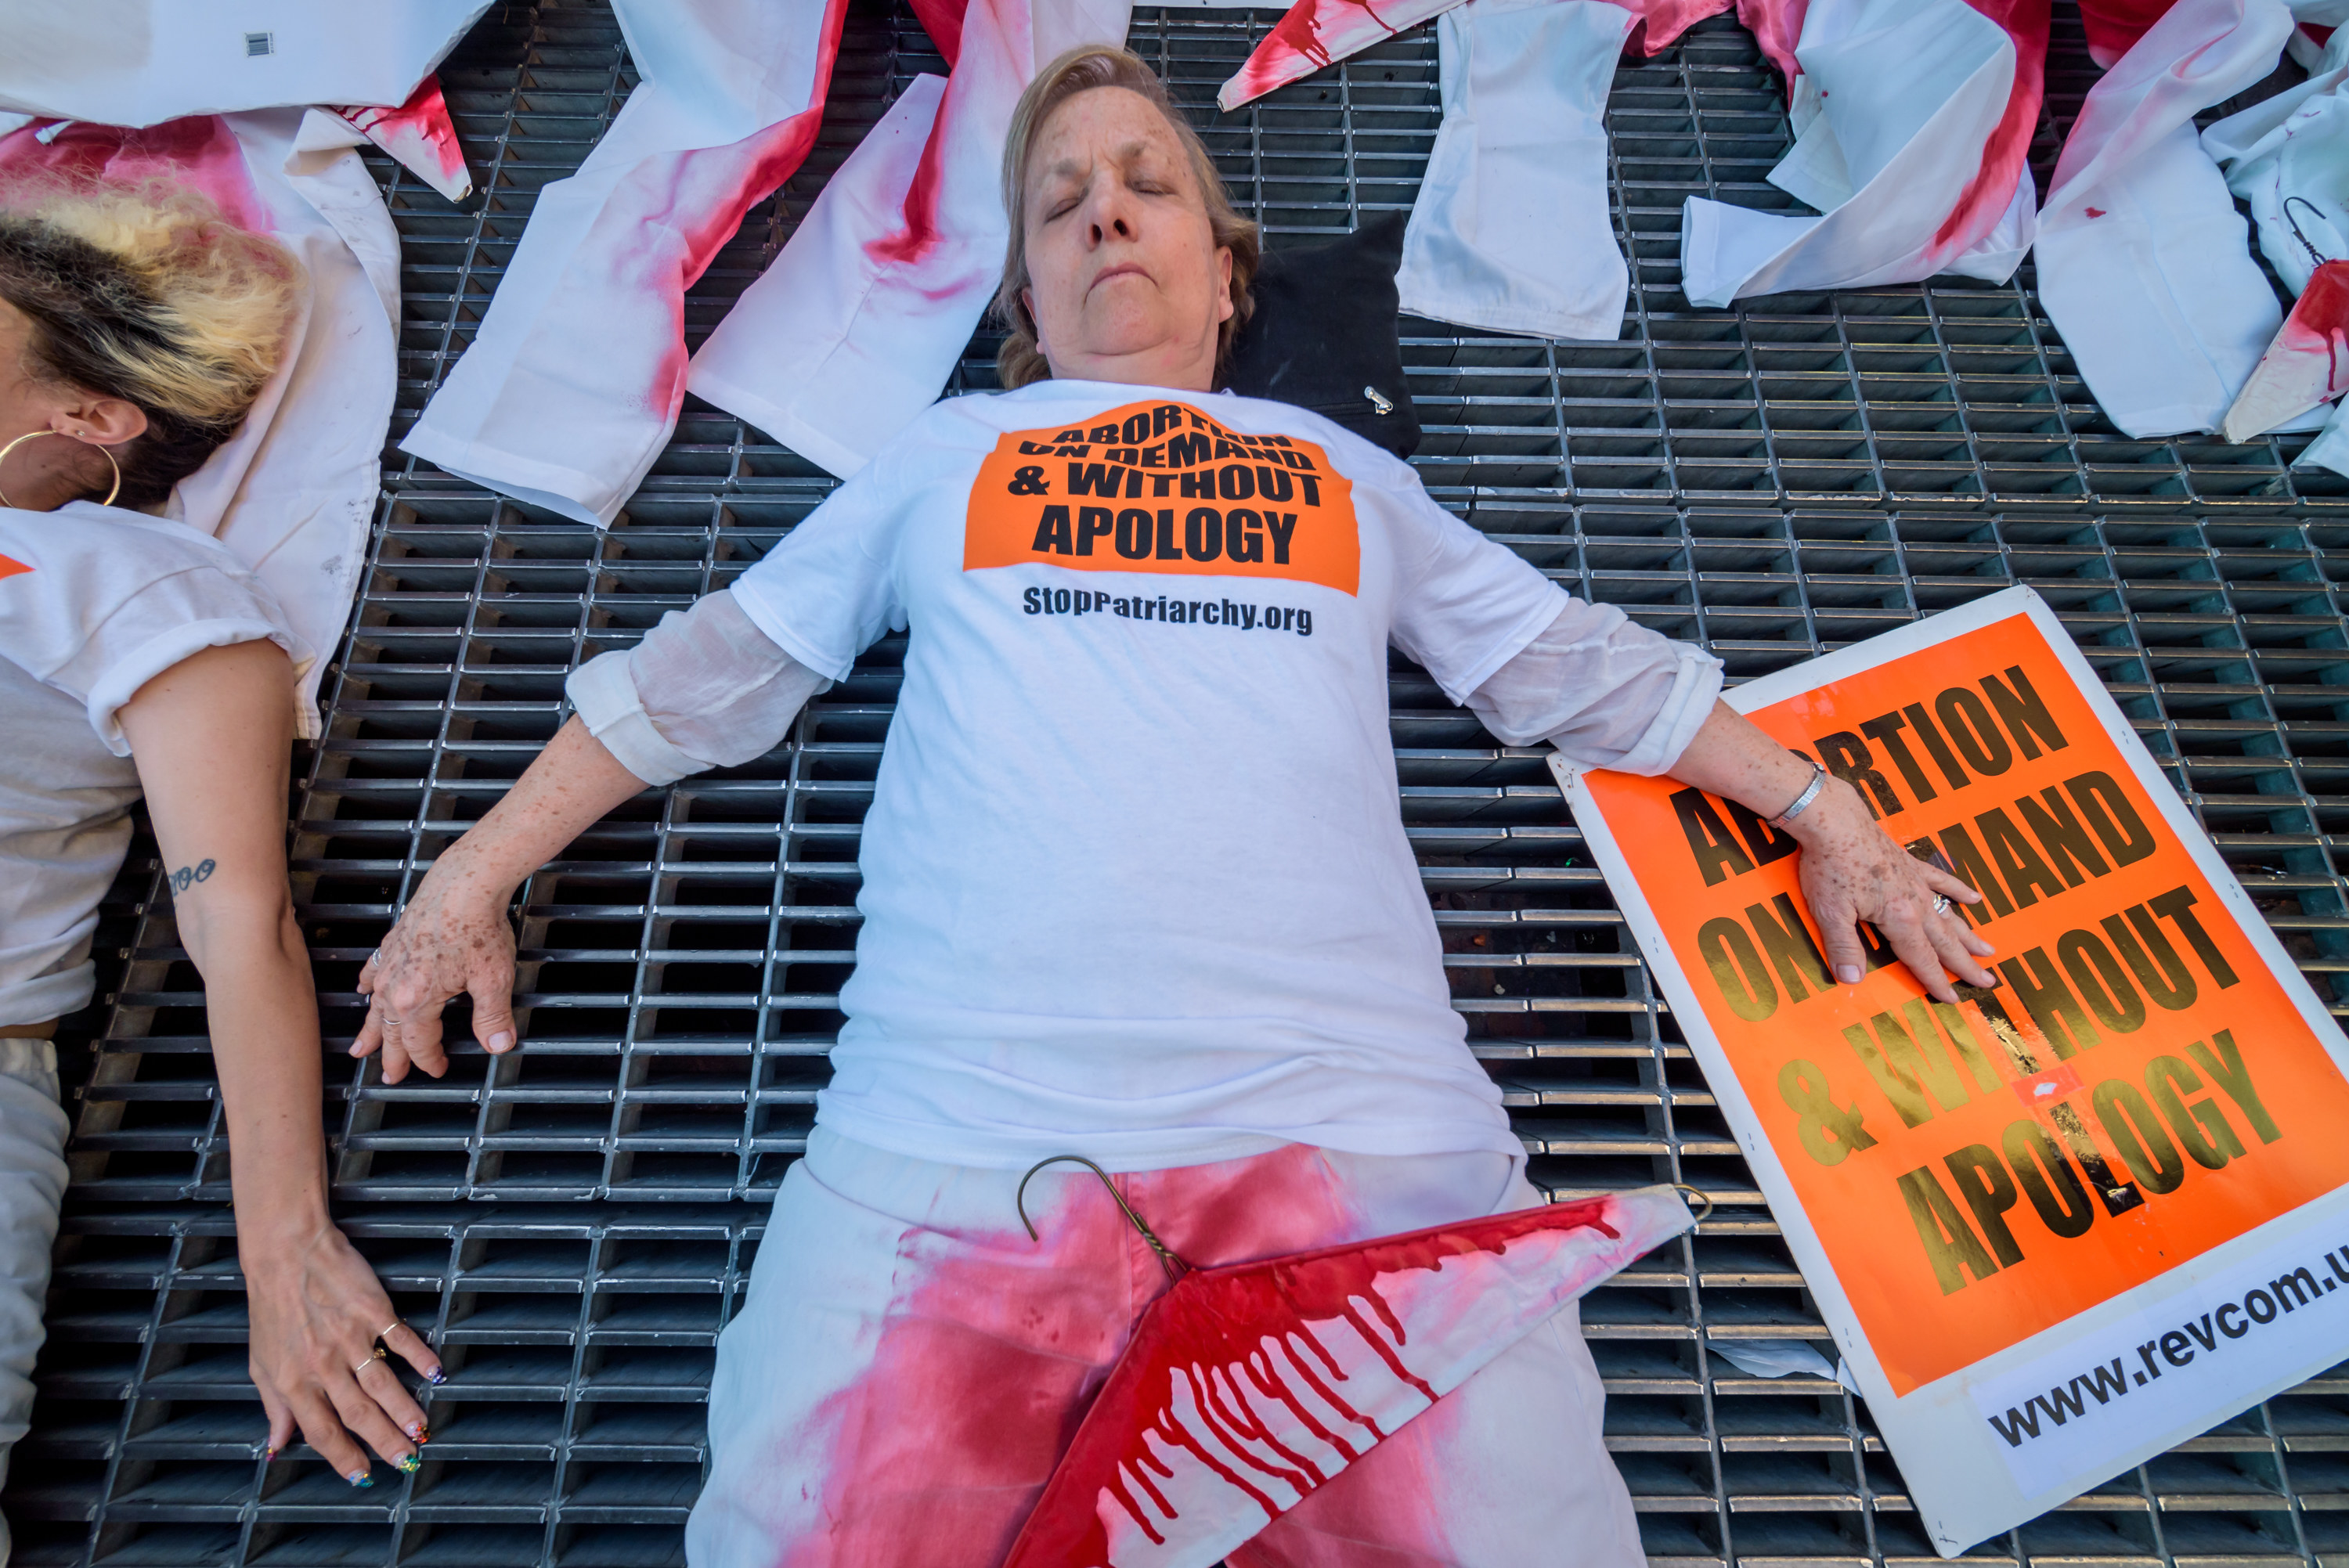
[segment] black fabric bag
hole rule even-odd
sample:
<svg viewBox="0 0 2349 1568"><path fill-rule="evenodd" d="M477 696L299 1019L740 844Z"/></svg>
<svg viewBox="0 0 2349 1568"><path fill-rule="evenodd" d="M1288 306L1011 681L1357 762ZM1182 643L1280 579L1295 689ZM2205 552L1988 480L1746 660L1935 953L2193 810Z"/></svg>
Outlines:
<svg viewBox="0 0 2349 1568"><path fill-rule="evenodd" d="M1401 458L1409 458L1422 436L1402 369L1397 330L1399 298L1394 280L1408 214L1394 212L1372 219L1352 232L1330 243L1267 253L1253 282L1254 313L1235 344L1227 367L1228 387L1239 395L1288 402L1322 415Z"/></svg>

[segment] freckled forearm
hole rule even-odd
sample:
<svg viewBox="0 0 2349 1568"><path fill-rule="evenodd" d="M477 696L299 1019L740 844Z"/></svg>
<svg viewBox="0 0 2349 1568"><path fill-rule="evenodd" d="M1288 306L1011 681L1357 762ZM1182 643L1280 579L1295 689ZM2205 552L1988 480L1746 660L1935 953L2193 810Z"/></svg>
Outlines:
<svg viewBox="0 0 2349 1568"><path fill-rule="evenodd" d="M577 718L570 719L502 799L435 863L430 878L449 888L502 903L524 879L560 853L581 832L647 787L625 769Z"/></svg>

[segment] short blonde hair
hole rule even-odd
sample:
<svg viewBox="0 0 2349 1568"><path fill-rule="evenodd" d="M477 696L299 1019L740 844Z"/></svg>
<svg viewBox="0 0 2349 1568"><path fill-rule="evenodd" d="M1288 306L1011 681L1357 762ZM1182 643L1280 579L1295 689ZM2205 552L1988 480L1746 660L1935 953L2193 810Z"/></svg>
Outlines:
<svg viewBox="0 0 2349 1568"><path fill-rule="evenodd" d="M160 501L238 430L285 353L304 286L301 265L276 240L238 227L202 193L157 177L136 184L94 180L45 180L0 191L0 295L33 323L23 371L36 378L129 401L148 418L148 432L115 450L123 473L120 504L137 507Z"/></svg>
<svg viewBox="0 0 2349 1568"><path fill-rule="evenodd" d="M1219 376L1233 340L1253 310L1250 288L1260 253L1258 225L1237 212L1204 141L1174 105L1163 83L1140 57L1123 48L1091 44L1065 51L1033 79L1015 108L1006 142L1002 178L1010 235L994 311L1010 332L997 356L999 381L1008 391L1050 377L1050 370L1039 345L1034 319L1021 296L1030 283L1025 253L1026 167L1034 143L1054 111L1070 98L1098 88L1123 88L1140 94L1159 109L1184 147L1206 205L1215 242L1231 253L1233 315L1219 325L1216 363Z"/></svg>

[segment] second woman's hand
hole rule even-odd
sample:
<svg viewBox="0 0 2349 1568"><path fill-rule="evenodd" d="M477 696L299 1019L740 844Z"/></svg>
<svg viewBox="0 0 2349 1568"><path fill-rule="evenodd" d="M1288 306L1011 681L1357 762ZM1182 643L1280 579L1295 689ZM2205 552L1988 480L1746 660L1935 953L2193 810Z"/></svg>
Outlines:
<svg viewBox="0 0 2349 1568"><path fill-rule="evenodd" d="M427 1418L389 1359L377 1353L378 1341L416 1374L437 1385L444 1377L440 1358L424 1338L400 1320L371 1267L334 1225L321 1219L297 1225L240 1221L239 1253L248 1302L249 1368L268 1419L268 1455L273 1457L290 1443L297 1429L313 1449L355 1487L373 1485L368 1449L401 1471L414 1471L428 1437Z"/></svg>

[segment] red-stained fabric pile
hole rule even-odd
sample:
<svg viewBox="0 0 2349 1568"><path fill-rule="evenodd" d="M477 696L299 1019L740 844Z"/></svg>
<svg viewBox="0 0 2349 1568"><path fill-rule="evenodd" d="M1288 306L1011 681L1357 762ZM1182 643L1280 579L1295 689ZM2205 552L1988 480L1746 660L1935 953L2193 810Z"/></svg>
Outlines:
<svg viewBox="0 0 2349 1568"><path fill-rule="evenodd" d="M1442 1398L1546 1318L1691 1222L1678 1193L1660 1186L1238 1265L1190 1272L1146 1311L1013 1549L1006 1568L1182 1568L1216 1563Z"/></svg>

